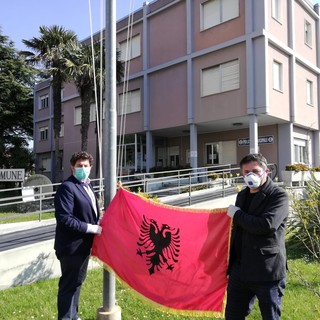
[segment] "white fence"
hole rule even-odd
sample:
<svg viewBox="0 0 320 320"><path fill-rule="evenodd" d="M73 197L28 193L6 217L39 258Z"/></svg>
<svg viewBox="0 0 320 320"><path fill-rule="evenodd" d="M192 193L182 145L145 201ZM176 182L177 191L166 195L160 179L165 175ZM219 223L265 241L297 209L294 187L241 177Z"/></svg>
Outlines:
<svg viewBox="0 0 320 320"><path fill-rule="evenodd" d="M190 205L194 199L192 195L194 191L198 190L219 191L219 196L224 197L226 191L231 189L235 192L238 185L243 183L239 167L234 167L230 165L219 165L217 166L185 169L169 171L136 174L120 176L118 178L124 188L128 188L134 192L141 192L160 199L166 197L179 195L181 199L185 199L183 203L175 202L179 205ZM6 220L24 215L38 215L39 222L43 213L50 212L54 212L54 199L55 193L60 183L52 184L40 185L7 189L0 190L0 220ZM92 182L95 192L99 198L104 193L103 182L98 179L93 179ZM277 174L273 171L273 175ZM182 193L185 196L181 197Z"/></svg>

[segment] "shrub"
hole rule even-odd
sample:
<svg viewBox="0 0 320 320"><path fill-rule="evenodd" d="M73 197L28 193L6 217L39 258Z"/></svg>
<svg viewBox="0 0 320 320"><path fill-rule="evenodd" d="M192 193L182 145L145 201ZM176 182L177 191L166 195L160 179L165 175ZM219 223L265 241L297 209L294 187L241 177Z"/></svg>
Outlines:
<svg viewBox="0 0 320 320"><path fill-rule="evenodd" d="M301 251L304 255L307 261L311 259L320 264L320 185L313 175L312 176L311 180L306 182L305 193L302 197L294 197L291 204L292 211L290 214L288 224L288 247L296 251ZM299 270L295 272L299 277L304 285L313 292L316 296L320 298L320 286L313 281L309 281Z"/></svg>
<svg viewBox="0 0 320 320"><path fill-rule="evenodd" d="M214 172L209 172L208 174L208 178L214 180L218 179L220 176L218 173Z"/></svg>
<svg viewBox="0 0 320 320"><path fill-rule="evenodd" d="M140 188L139 187L137 194L142 197L153 201L156 202L160 202L160 201L156 195L154 195L142 192Z"/></svg>
<svg viewBox="0 0 320 320"><path fill-rule="evenodd" d="M303 197L295 197L292 202L292 210L288 224L288 233L291 244L292 244L299 249L304 249L310 255L320 263L320 183L312 177L310 181L306 181L305 193Z"/></svg>
<svg viewBox="0 0 320 320"><path fill-rule="evenodd" d="M285 170L288 171L293 171L297 172L302 171L308 171L309 169L308 165L301 163L298 163L294 164L289 164L285 166Z"/></svg>

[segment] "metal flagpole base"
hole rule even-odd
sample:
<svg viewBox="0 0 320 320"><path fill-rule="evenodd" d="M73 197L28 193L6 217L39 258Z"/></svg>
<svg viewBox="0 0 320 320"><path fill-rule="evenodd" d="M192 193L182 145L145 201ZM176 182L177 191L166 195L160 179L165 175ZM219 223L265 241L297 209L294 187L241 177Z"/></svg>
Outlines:
<svg viewBox="0 0 320 320"><path fill-rule="evenodd" d="M97 310L97 320L121 320L121 308L118 306L114 306L112 309L112 310L107 311L103 308L102 307Z"/></svg>

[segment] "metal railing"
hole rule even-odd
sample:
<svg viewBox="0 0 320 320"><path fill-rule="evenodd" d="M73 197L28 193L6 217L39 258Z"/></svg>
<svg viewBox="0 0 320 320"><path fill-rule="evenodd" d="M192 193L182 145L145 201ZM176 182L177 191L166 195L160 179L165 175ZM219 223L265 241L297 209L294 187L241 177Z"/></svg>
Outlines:
<svg viewBox="0 0 320 320"><path fill-rule="evenodd" d="M124 188L128 188L130 191L143 193L164 203L182 206L190 205L193 203L203 201L217 197L223 197L229 194L237 192L237 188L242 185L242 178L240 174L240 168L229 165L217 165L198 168L183 169L168 171L145 173L141 173L119 176L118 180ZM7 189L0 190L0 220L9 220L18 217L32 215L37 215L40 221L43 213L54 212L54 197L57 189L61 183L40 185ZM96 195L103 194L103 183L98 179L91 179Z"/></svg>

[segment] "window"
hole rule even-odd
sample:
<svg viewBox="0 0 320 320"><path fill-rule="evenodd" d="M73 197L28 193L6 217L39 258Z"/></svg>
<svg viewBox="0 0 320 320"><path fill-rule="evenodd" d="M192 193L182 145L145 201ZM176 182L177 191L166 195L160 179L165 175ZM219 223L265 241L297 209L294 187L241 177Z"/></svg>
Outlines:
<svg viewBox="0 0 320 320"><path fill-rule="evenodd" d="M239 89L240 85L239 62L239 60L234 60L214 67L202 70L202 96L205 96L233 90Z"/></svg>
<svg viewBox="0 0 320 320"><path fill-rule="evenodd" d="M39 140L42 141L48 140L48 127L44 127L40 128L39 132L40 134Z"/></svg>
<svg viewBox="0 0 320 320"><path fill-rule="evenodd" d="M134 167L135 165L135 145L133 142L132 144L128 144L122 145L123 151L123 160L124 162L123 166L126 167Z"/></svg>
<svg viewBox="0 0 320 320"><path fill-rule="evenodd" d="M136 90L130 91L128 93L119 95L118 114L119 115L132 113L141 111L141 104L140 89Z"/></svg>
<svg viewBox="0 0 320 320"><path fill-rule="evenodd" d="M201 6L201 12L202 16L201 23L201 31L212 27L227 21L235 18L239 16L239 0L212 0L204 2Z"/></svg>
<svg viewBox="0 0 320 320"><path fill-rule="evenodd" d="M58 159L59 165L58 163L59 169L59 170L63 170L63 156L60 152Z"/></svg>
<svg viewBox="0 0 320 320"><path fill-rule="evenodd" d="M74 125L78 125L81 124L81 106L77 106L76 108L75 106L74 113Z"/></svg>
<svg viewBox="0 0 320 320"><path fill-rule="evenodd" d="M186 164L190 164L191 163L190 160L191 162L190 157L190 149L187 149L186 152Z"/></svg>
<svg viewBox="0 0 320 320"><path fill-rule="evenodd" d="M307 158L308 160L307 147L307 142L306 140L294 138L294 162L301 163L308 163Z"/></svg>
<svg viewBox="0 0 320 320"><path fill-rule="evenodd" d="M61 127L59 137L64 137L64 123L61 123Z"/></svg>
<svg viewBox="0 0 320 320"><path fill-rule="evenodd" d="M157 164L158 167L163 167L167 166L167 149L164 147L158 147L156 152Z"/></svg>
<svg viewBox="0 0 320 320"><path fill-rule="evenodd" d="M41 164L39 170L42 172L50 172L51 170L51 159L49 158L42 158L41 160L40 158Z"/></svg>
<svg viewBox="0 0 320 320"><path fill-rule="evenodd" d="M45 95L40 96L40 100L39 109L44 109L49 107L49 95L47 94Z"/></svg>
<svg viewBox="0 0 320 320"><path fill-rule="evenodd" d="M179 165L179 157L180 159L179 152L179 146L171 146L169 147L168 148L168 154L169 166L174 167L180 166Z"/></svg>
<svg viewBox="0 0 320 320"><path fill-rule="evenodd" d="M124 137L119 137L117 144L118 147L121 152L120 158L121 162L120 167L128 169L133 169L137 170L141 169L145 167L145 161L146 157L145 150L146 150L145 145L145 137L135 134L133 135L127 135Z"/></svg>
<svg viewBox="0 0 320 320"><path fill-rule="evenodd" d="M90 107L90 122L92 122L96 121L96 106L95 104L91 104Z"/></svg>
<svg viewBox="0 0 320 320"><path fill-rule="evenodd" d="M208 143L210 144L206 144L206 163L210 165L215 164L219 164L219 144L215 143Z"/></svg>
<svg viewBox="0 0 320 320"><path fill-rule="evenodd" d="M281 19L281 0L272 0L272 17L277 20L280 21Z"/></svg>
<svg viewBox="0 0 320 320"><path fill-rule="evenodd" d="M74 110L74 125L80 125L82 122L82 110L81 106L76 106ZM95 104L91 104L90 107L90 120L88 121L92 122L96 121L96 108Z"/></svg>
<svg viewBox="0 0 320 320"><path fill-rule="evenodd" d="M305 28L304 34L304 38L305 44L309 45L307 46L312 46L312 35L311 24L306 20L305 19L304 30Z"/></svg>
<svg viewBox="0 0 320 320"><path fill-rule="evenodd" d="M284 90L283 89L283 81L282 76L283 78L283 73L282 68L283 70L282 64L276 61L273 61L273 89L280 91Z"/></svg>
<svg viewBox="0 0 320 320"><path fill-rule="evenodd" d="M309 105L313 105L313 82L309 80L308 79L306 83L307 103Z"/></svg>
<svg viewBox="0 0 320 320"><path fill-rule="evenodd" d="M120 60L125 61L127 61L137 57L140 56L141 52L140 43L141 42L140 37L141 39L140 34L137 35L131 38L131 40L121 42L119 45L120 53Z"/></svg>

